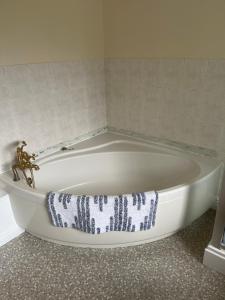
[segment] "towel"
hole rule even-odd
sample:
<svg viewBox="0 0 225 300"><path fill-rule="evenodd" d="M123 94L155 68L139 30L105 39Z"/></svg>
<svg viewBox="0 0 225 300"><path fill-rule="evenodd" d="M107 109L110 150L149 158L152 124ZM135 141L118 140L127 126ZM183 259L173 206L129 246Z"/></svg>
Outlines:
<svg viewBox="0 0 225 300"><path fill-rule="evenodd" d="M47 196L47 204L50 217L54 226L60 227L73 228L91 234L98 234L113 231L122 231L133 232L137 231L148 230L155 225L156 214L158 201L158 193L154 191L150 192L127 194L114 196L100 195L91 196L89 195L75 195L63 193L49 192Z"/></svg>

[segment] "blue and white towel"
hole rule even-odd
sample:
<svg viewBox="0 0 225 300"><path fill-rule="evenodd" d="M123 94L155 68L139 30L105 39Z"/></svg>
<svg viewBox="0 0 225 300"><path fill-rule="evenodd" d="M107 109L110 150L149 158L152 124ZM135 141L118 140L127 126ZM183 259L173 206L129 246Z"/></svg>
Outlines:
<svg viewBox="0 0 225 300"><path fill-rule="evenodd" d="M156 213L158 201L158 193L154 191L153 192L137 193L114 196L98 195L94 196L82 195L78 196L70 194L51 192L47 194L47 202L49 213L51 217L53 225L60 227L65 227L77 229L92 234L98 234L113 231L124 231L133 232L141 230L147 230L155 225Z"/></svg>

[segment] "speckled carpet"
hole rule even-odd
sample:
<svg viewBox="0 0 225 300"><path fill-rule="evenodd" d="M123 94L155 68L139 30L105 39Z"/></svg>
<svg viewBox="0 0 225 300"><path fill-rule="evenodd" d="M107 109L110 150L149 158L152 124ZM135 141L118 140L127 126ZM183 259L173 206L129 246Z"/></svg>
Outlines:
<svg viewBox="0 0 225 300"><path fill-rule="evenodd" d="M6 245L0 248L0 300L57 299L83 299L87 300L116 299L127 299L131 300L138 299L161 299L166 300L173 299L210 299L214 300L225 299L225 276L211 270L202 265L202 259L205 248L210 238L214 220L215 212L210 210L190 226L173 236L153 243L133 247L112 249L87 249L66 247L46 242L33 237L28 234L24 234Z"/></svg>

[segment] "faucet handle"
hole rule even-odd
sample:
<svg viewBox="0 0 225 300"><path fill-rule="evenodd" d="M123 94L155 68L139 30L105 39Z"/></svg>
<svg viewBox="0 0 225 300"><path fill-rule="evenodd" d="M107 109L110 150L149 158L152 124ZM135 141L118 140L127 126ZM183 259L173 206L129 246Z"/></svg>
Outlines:
<svg viewBox="0 0 225 300"><path fill-rule="evenodd" d="M33 160L35 160L36 157L38 157L38 154L32 153L32 155L31 155Z"/></svg>

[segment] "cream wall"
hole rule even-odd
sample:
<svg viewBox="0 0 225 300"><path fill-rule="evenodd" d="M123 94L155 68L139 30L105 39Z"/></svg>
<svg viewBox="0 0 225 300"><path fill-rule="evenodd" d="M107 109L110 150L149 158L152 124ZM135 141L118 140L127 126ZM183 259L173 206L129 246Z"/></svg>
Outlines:
<svg viewBox="0 0 225 300"><path fill-rule="evenodd" d="M103 58L103 25L102 0L6 0L0 0L0 65L7 65L59 61L69 61L78 59L97 58Z"/></svg>
<svg viewBox="0 0 225 300"><path fill-rule="evenodd" d="M25 139L34 151L80 135L106 125L131 130L148 135L153 135L207 147L225 149L223 117L225 112L225 60L219 58L225 56L225 19L223 15L225 8L225 1L193 0L105 0L36 0L0 0L0 167L11 160L11 154L14 150L16 141ZM189 56L189 60L178 59ZM215 60L208 60L209 57L218 58ZM168 59L155 59L160 57Z"/></svg>
<svg viewBox="0 0 225 300"><path fill-rule="evenodd" d="M0 0L0 65L31 63L55 61L66 61L85 58L103 58L105 49L105 57L116 58L176 58L180 57L213 58L225 57L225 41L224 36L225 20L224 16L225 6L225 1L221 0L115 0L42 0L38 1L32 0ZM104 27L103 24L103 8L104 10Z"/></svg>
<svg viewBox="0 0 225 300"><path fill-rule="evenodd" d="M0 0L0 170L4 168L5 164L12 161L18 141L26 140L29 146L28 151L37 151L66 140L70 140L78 136L102 127L106 125L105 88L104 82L103 37L103 23L102 0Z"/></svg>
<svg viewBox="0 0 225 300"><path fill-rule="evenodd" d="M225 0L104 0L105 54L106 58L205 58L225 58Z"/></svg>
<svg viewBox="0 0 225 300"><path fill-rule="evenodd" d="M225 153L225 126L224 122L225 104L225 0L104 0L105 59L105 69L107 112L109 126L135 131L142 134L164 138L219 150L220 153Z"/></svg>

